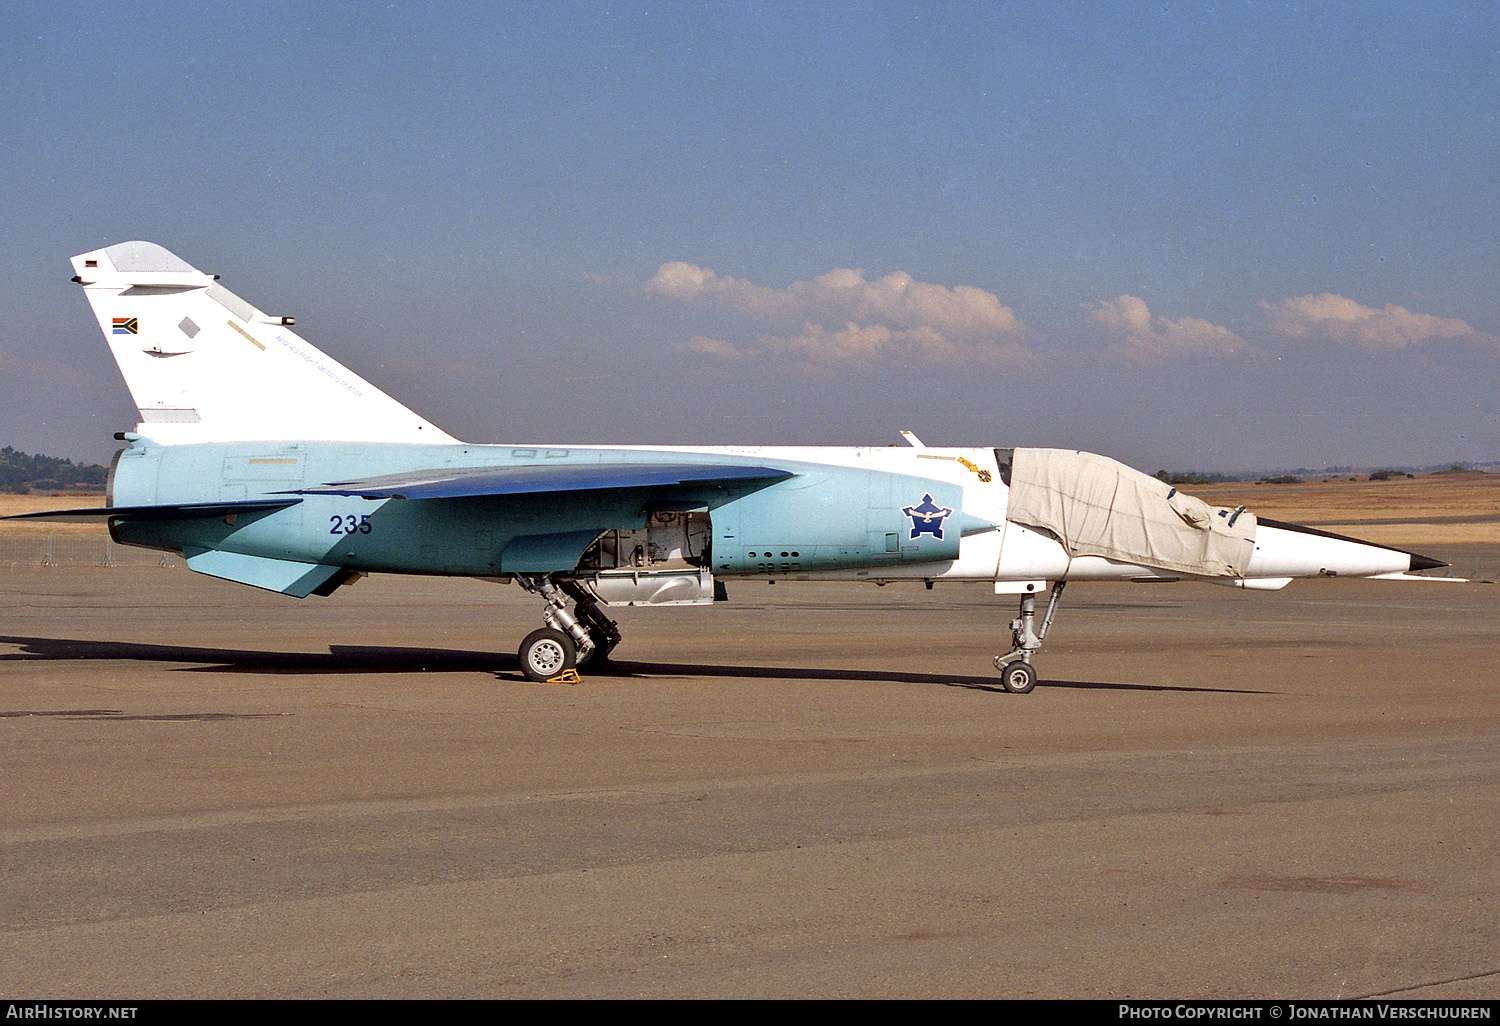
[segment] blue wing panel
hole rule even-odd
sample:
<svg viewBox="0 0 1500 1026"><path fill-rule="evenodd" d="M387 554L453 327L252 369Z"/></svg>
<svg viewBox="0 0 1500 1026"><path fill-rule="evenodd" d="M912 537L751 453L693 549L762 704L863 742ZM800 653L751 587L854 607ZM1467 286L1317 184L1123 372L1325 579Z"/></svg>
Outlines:
<svg viewBox="0 0 1500 1026"><path fill-rule="evenodd" d="M768 484L794 476L791 472L770 467L714 464L563 464L559 465L442 469L331 483L282 494L359 496L366 498L447 499L495 496L723 484L729 485Z"/></svg>
<svg viewBox="0 0 1500 1026"><path fill-rule="evenodd" d="M145 520L186 520L207 517L217 517L232 514L281 509L300 503L302 498L289 498L279 499L200 503L103 507L99 508L54 510L0 517L5 520L40 519L63 521L90 522L112 517L132 517Z"/></svg>

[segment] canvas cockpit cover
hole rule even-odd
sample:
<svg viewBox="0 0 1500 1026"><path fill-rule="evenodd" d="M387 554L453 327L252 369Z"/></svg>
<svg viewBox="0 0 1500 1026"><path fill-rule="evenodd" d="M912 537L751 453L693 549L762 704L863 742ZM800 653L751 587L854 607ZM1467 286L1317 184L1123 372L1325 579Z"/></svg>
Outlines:
<svg viewBox="0 0 1500 1026"><path fill-rule="evenodd" d="M1243 577L1254 547L1256 519L1244 510L1219 509L1107 457L1072 450L1021 448L1010 450L1011 458L1008 520L1050 532L1062 542L1071 555L1096 555L1118 561L1199 576Z"/></svg>

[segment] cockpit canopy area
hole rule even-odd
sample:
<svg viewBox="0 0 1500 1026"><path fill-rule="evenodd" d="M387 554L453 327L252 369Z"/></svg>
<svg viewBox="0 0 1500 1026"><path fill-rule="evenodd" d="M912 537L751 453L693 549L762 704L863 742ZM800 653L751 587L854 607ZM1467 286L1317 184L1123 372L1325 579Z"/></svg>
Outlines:
<svg viewBox="0 0 1500 1026"><path fill-rule="evenodd" d="M1056 535L1071 555L1095 555L1122 562L1207 577L1243 577L1254 549L1256 518L1242 508L1234 510L1213 507L1163 482L1106 457L1074 450L1033 448L997 449L1003 479L1010 485L1008 520Z"/></svg>

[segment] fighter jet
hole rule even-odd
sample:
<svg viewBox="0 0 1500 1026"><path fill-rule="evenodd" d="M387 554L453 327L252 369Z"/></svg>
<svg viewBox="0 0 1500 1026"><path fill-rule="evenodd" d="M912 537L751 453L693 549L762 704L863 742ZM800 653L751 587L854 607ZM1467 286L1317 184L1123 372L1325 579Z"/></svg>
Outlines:
<svg viewBox="0 0 1500 1026"><path fill-rule="evenodd" d="M327 596L369 572L474 577L519 585L541 602L543 624L519 645L520 669L536 682L577 681L579 667L605 659L622 639L608 606L711 603L723 579L980 582L1020 599L1008 650L993 659L1005 691L1026 694L1038 683L1034 664L1067 583L1078 581L1193 581L1276 590L1298 577L1398 577L1448 564L1427 557L1207 504L1109 458L1068 449L928 447L906 432L906 447L645 447L464 443L447 434L298 336L292 318L268 315L157 244L126 242L73 257L74 269L141 415L112 462L105 508L26 514L24 518L103 518L116 542L180 553L192 571L296 597ZM1049 599L1039 622L1035 600L1045 590Z"/></svg>

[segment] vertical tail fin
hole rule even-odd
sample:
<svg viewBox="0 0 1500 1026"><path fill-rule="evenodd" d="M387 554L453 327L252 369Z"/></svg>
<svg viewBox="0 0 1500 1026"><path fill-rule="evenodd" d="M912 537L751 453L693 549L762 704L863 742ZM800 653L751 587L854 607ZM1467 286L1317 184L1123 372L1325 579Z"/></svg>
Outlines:
<svg viewBox="0 0 1500 1026"><path fill-rule="evenodd" d="M456 440L298 337L290 328L291 319L268 316L160 246L137 240L74 256L75 281L82 285L141 415L140 432L163 444L241 440L359 440L445 443Z"/></svg>

